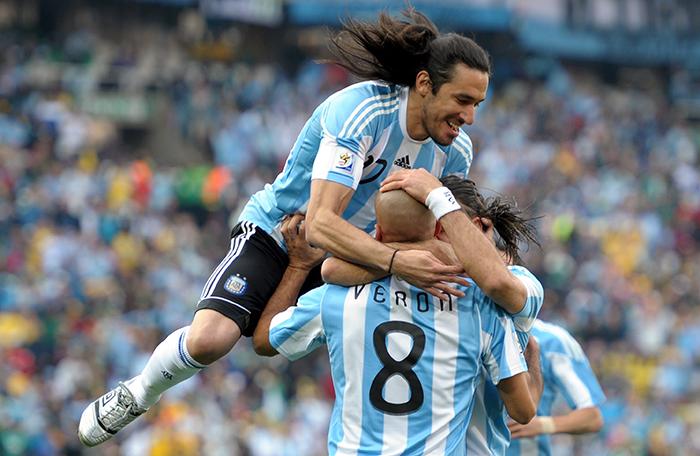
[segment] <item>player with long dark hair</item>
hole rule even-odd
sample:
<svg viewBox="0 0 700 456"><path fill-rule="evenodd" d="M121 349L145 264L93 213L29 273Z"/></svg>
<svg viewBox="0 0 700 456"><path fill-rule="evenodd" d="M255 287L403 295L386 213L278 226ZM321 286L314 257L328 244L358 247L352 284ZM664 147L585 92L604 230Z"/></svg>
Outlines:
<svg viewBox="0 0 700 456"><path fill-rule="evenodd" d="M343 66L362 79L371 79L338 91L318 106L303 128L278 178L250 198L231 234L230 249L204 286L192 323L171 333L155 350L142 372L111 390L85 408L79 427L79 437L85 445L94 446L107 440L157 402L163 392L195 374L229 352L242 335L251 337L264 307L280 281L289 261L279 227L285 214L306 213L307 240L335 256L395 274L437 296L462 293L448 284L462 268L444 264L428 251L415 249L396 252L371 237L375 226L374 197L383 179L394 169L424 168L436 176L456 175L466 178L473 156L471 140L459 127L474 122L476 107L485 99L490 75L489 55L471 39L455 34L440 34L433 23L415 10L409 9L402 20L381 13L377 22L347 21L342 31L331 40L332 61ZM321 283L310 281L304 289Z"/></svg>

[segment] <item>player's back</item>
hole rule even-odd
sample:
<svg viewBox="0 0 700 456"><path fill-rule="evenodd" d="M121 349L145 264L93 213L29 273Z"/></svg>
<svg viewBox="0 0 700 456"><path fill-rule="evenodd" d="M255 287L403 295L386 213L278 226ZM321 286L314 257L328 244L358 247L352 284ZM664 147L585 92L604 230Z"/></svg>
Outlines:
<svg viewBox="0 0 700 456"><path fill-rule="evenodd" d="M537 416L550 416L556 399L559 394L571 409L598 406L605 400L605 396L594 374L587 358L581 346L569 332L560 326L537 319L534 324L530 335L537 339L540 349L541 368L544 387L537 411ZM541 456L547 456L552 454L551 437L545 433L532 438L513 440L506 453L511 456L528 455L533 454Z"/></svg>
<svg viewBox="0 0 700 456"><path fill-rule="evenodd" d="M348 288L327 285L321 304L322 325L330 355L336 398L329 434L329 449L331 454L404 454L408 455L441 454L457 455L465 452L464 437L471 410L474 390L482 364L490 361L491 370L498 376L499 360L506 353L491 353L491 339L503 336L507 331L493 306L484 304L482 295L475 286L464 289L466 296L458 300L442 301L394 277L390 277L370 284Z"/></svg>
<svg viewBox="0 0 700 456"><path fill-rule="evenodd" d="M587 357L582 347L568 331L560 326L540 320L536 320L531 333L537 340L540 345L543 378L545 387L542 394L542 398L538 407L538 415L550 415L557 393L561 393L571 407L586 407L602 401L603 395L593 374ZM561 382L558 377L570 378L571 382Z"/></svg>

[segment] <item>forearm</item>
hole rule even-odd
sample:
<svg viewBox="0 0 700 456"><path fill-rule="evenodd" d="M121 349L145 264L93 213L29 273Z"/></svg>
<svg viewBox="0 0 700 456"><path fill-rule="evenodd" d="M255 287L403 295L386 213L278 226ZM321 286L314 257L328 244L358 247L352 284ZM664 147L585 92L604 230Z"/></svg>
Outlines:
<svg viewBox="0 0 700 456"><path fill-rule="evenodd" d="M509 313L514 314L522 310L528 293L518 279L509 272L497 250L479 230L474 224L470 222L464 213L460 211L453 211L441 217L440 223L447 234L455 252L467 276L472 278L480 288L500 306Z"/></svg>
<svg viewBox="0 0 700 456"><path fill-rule="evenodd" d="M603 420L602 415L597 407L587 407L582 409L572 410L569 414L552 417L555 428L554 433L580 434L597 432L603 427Z"/></svg>
<svg viewBox="0 0 700 456"><path fill-rule="evenodd" d="M515 376L500 381L497 386L499 395L505 406L507 412L512 419L521 424L527 424L536 414L536 405L532 399L527 383L527 377L525 371Z"/></svg>
<svg viewBox="0 0 700 456"><path fill-rule="evenodd" d="M324 261L322 269L322 274L324 282L347 286L352 286L371 282L387 276L387 272L368 267L355 264L335 257L331 257ZM454 253L450 244L436 239L427 241L399 243L399 242L386 243L391 248L401 250L425 250L431 252L440 260L447 264L457 264L458 260Z"/></svg>
<svg viewBox="0 0 700 456"><path fill-rule="evenodd" d="M269 334L270 322L275 315L284 311L295 304L302 286L308 275L308 270L298 268L291 266L286 269L280 283L270 299L267 303L256 327L253 338L253 345L257 354L265 356L273 356L278 353L269 341Z"/></svg>
<svg viewBox="0 0 700 456"><path fill-rule="evenodd" d="M524 355L528 368L528 385L533 402L538 405L542 395L544 386L541 371L539 348L531 342L526 349Z"/></svg>
<svg viewBox="0 0 700 456"><path fill-rule="evenodd" d="M387 272L382 271L364 266L355 264L335 257L332 257L325 260L322 266L322 277L324 282L344 286L351 286L369 283L387 276Z"/></svg>
<svg viewBox="0 0 700 456"><path fill-rule="evenodd" d="M313 215L312 220L307 219L307 239L310 244L323 249L337 257L358 264L371 267L377 270L388 271L389 264L394 250L375 240L366 233L346 221L329 209L319 208Z"/></svg>

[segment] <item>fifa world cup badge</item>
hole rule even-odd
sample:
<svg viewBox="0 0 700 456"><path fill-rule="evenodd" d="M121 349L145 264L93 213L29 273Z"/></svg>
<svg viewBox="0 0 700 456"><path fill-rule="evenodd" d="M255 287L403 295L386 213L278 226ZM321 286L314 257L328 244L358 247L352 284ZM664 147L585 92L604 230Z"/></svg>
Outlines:
<svg viewBox="0 0 700 456"><path fill-rule="evenodd" d="M352 172L353 168L354 161L352 155L348 152L343 151L339 154L337 163L336 164L336 169L344 171L350 173Z"/></svg>

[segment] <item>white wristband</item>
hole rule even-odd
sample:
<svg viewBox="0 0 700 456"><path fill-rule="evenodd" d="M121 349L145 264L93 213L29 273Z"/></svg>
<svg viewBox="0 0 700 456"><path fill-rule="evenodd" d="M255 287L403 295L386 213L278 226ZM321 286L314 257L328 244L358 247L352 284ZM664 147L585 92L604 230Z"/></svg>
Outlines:
<svg viewBox="0 0 700 456"><path fill-rule="evenodd" d="M552 434L556 433L556 426L552 417L550 416L542 416L538 417L541 427L543 434Z"/></svg>
<svg viewBox="0 0 700 456"><path fill-rule="evenodd" d="M456 201L453 195L449 189L445 187L439 187L430 192L426 199L425 204L432 212L437 220L441 218L446 214L450 212L461 210L461 206Z"/></svg>

